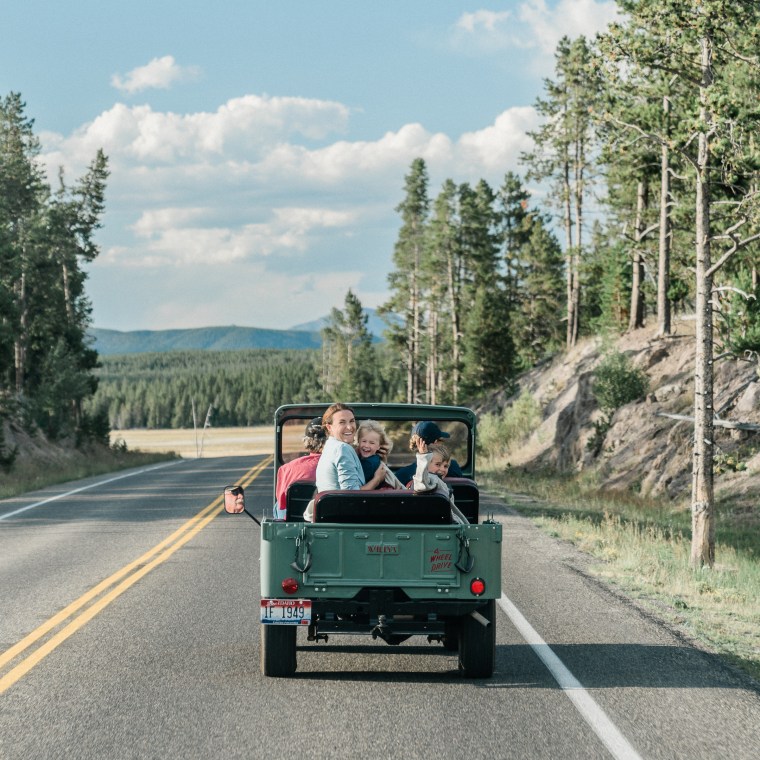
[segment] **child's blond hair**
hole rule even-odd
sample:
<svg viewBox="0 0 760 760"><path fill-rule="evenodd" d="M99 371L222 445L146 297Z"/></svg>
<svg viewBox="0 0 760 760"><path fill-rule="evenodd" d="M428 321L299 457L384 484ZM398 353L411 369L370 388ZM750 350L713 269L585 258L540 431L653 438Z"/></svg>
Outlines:
<svg viewBox="0 0 760 760"><path fill-rule="evenodd" d="M384 428L379 422L370 419L360 422L357 428L356 435L356 441L358 442L364 432L373 432L378 434L380 438L380 448L382 452L381 456L384 460L390 452L393 446L392 442L386 433Z"/></svg>
<svg viewBox="0 0 760 760"><path fill-rule="evenodd" d="M450 462L451 456L449 450L443 445L439 443L435 443L427 445L427 453L436 453L440 455L443 462Z"/></svg>

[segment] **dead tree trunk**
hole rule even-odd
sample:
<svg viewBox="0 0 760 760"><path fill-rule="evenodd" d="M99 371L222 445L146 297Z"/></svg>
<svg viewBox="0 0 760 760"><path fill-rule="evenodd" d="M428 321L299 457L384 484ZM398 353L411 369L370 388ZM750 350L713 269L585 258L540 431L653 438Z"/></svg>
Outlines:
<svg viewBox="0 0 760 760"><path fill-rule="evenodd" d="M710 120L707 103L707 91L712 79L712 46L710 38L702 38L701 43L702 84L700 88L700 113L701 129L698 140L696 200L696 337L694 418L695 416L691 513L692 517L692 538L690 564L694 567L713 566L715 555L714 490L713 481L714 428L713 421L713 327L711 296L712 292L710 222L709 163L709 133Z"/></svg>
<svg viewBox="0 0 760 760"><path fill-rule="evenodd" d="M645 180L640 180L637 186L637 196L634 245L632 259L632 280L628 331L633 331L643 326L643 294L642 290L643 272L643 260L641 247L643 242L644 221L643 217L646 204L647 188Z"/></svg>
<svg viewBox="0 0 760 760"><path fill-rule="evenodd" d="M671 316L668 292L670 285L670 246L671 242L670 229L670 167L669 148L665 140L661 145L661 182L660 205L659 246L657 289L657 318L658 326L657 335L661 337L671 333ZM665 133L669 135L669 123L670 101L667 95L663 97L663 106Z"/></svg>

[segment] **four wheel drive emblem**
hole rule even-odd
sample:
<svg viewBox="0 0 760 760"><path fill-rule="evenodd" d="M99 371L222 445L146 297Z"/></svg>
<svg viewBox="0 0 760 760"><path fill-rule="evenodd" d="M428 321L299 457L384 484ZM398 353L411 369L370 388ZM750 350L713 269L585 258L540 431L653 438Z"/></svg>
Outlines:
<svg viewBox="0 0 760 760"><path fill-rule="evenodd" d="M447 548L436 548L429 554L429 572L434 572L451 571L453 559L452 551Z"/></svg>

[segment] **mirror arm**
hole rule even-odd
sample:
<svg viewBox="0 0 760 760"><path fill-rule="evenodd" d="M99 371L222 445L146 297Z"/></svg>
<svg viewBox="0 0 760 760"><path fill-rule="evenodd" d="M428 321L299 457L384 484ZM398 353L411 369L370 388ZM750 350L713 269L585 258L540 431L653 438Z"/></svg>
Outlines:
<svg viewBox="0 0 760 760"><path fill-rule="evenodd" d="M249 516L257 525L261 527L261 522L251 513L246 509L242 511Z"/></svg>

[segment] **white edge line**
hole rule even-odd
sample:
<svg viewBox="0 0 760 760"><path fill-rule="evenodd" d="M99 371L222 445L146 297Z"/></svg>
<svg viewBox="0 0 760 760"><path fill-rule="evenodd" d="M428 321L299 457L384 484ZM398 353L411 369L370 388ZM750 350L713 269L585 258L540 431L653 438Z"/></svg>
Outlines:
<svg viewBox="0 0 760 760"><path fill-rule="evenodd" d="M637 753L607 715L525 618L505 594L497 602L549 671L560 687L595 733L608 749L614 758L622 760L641 760L641 756Z"/></svg>
<svg viewBox="0 0 760 760"><path fill-rule="evenodd" d="M169 462L145 468L103 480L47 498L38 502L31 504L0 516L0 521L14 516L42 505L64 498L71 495L103 485L122 479L130 477L173 465L184 460L174 460Z"/></svg>

